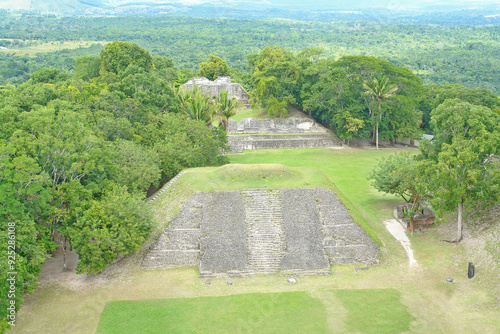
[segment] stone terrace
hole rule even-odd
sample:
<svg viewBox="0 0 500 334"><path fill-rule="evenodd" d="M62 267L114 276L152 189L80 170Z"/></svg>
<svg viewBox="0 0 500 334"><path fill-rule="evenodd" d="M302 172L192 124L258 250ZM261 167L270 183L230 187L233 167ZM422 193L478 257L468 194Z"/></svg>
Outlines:
<svg viewBox="0 0 500 334"><path fill-rule="evenodd" d="M268 273L280 271L284 274L330 274L330 263L372 263L376 259L378 248L360 227L353 222L347 211L332 191L318 187L317 189L285 189L281 190L253 189L238 191L215 191L207 193L195 193L143 260L143 267L151 269L200 265L200 277L237 276L245 276L257 273Z"/></svg>
<svg viewBox="0 0 500 334"><path fill-rule="evenodd" d="M231 119L228 124L228 143L231 148L231 152L236 153L251 149L271 149L294 148L342 148L340 140L329 132L328 130L310 118L298 118L293 117L282 119L259 119L247 118L242 120L238 123Z"/></svg>

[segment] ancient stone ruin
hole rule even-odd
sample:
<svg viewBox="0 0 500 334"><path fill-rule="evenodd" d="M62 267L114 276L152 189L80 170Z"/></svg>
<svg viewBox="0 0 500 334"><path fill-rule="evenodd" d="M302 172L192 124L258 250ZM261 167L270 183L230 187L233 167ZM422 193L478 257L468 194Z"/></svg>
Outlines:
<svg viewBox="0 0 500 334"><path fill-rule="evenodd" d="M427 207L423 207L415 214L414 219L415 227L417 228L433 226L436 219L435 214ZM394 217L400 221L405 228L410 229L410 223L409 218L405 218L405 209L407 213L411 209L411 204L405 203L407 204L398 204L394 206L393 213Z"/></svg>
<svg viewBox="0 0 500 334"><path fill-rule="evenodd" d="M228 91L228 95L231 99L232 96L242 103L247 107L249 107L249 95L239 83L232 83L229 76L220 76L215 81L211 81L205 77L195 77L191 80L180 86L188 89L192 89L194 85L198 86L204 94L211 96L219 96L221 90Z"/></svg>
<svg viewBox="0 0 500 334"><path fill-rule="evenodd" d="M267 119L261 119L247 118L242 120L238 123L233 120L229 120L228 125L228 142L232 153L239 153L244 150L255 149L272 149L295 148L338 148L342 147L340 140L334 136L325 128L310 118L295 118L294 117L281 119L277 118Z"/></svg>
<svg viewBox="0 0 500 334"><path fill-rule="evenodd" d="M200 277L218 277L222 276L239 277L262 273L280 272L284 274L330 274L330 263L371 263L376 259L378 248L360 227L354 223L346 209L332 191L322 188L315 189L285 189L281 190L261 189L249 189L241 191L215 191L204 193L198 192L187 202L143 260L142 266L149 269L178 267L199 265Z"/></svg>

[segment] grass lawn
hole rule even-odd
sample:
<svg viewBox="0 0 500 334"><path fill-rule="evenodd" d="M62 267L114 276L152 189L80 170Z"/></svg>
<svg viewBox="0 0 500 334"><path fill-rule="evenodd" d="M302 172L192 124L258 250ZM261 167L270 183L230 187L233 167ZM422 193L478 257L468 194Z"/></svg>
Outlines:
<svg viewBox="0 0 500 334"><path fill-rule="evenodd" d="M413 318L408 312L407 307L400 302L400 293L392 288L381 290L341 290L333 291L320 297L312 297L309 293L301 291L278 293L261 293L241 294L217 297L185 298L178 298L163 300L125 301L113 301L106 304L98 325L97 334L160 333L277 333L327 333L327 310L323 302L325 298L336 299L325 301L340 303L347 312L338 320L344 320L346 329L350 332L377 333L401 333L409 330Z"/></svg>
<svg viewBox="0 0 500 334"><path fill-rule="evenodd" d="M218 297L180 298L161 300L131 301L114 301L105 305L96 334L156 333L252 333L323 333L327 332L326 313L325 308L321 301L312 297L307 292L290 292L286 293L265 293L242 294Z"/></svg>
<svg viewBox="0 0 500 334"><path fill-rule="evenodd" d="M381 157L394 154L395 150L364 150L344 149L340 150L324 149L286 149L282 150L258 150L246 151L242 154L232 154L228 156L232 164L281 164L292 167L315 167L319 169L334 183L336 187L352 201L362 208L372 219L386 219L391 217L393 204L400 200L393 196L385 196L374 189L367 178L377 162Z"/></svg>
<svg viewBox="0 0 500 334"><path fill-rule="evenodd" d="M109 42L103 41L62 41L60 42L55 42L41 43L36 45L32 45L24 47L13 49L0 50L0 53L6 54L21 55L27 55L32 56L38 53L45 53L63 50L68 49L87 48L94 44L99 44L103 46Z"/></svg>
<svg viewBox="0 0 500 334"><path fill-rule="evenodd" d="M235 120L236 122L240 122L242 119L247 118L263 118L267 117L267 112L263 109L259 108L257 109L245 109L241 110L235 115L230 118L231 119Z"/></svg>
<svg viewBox="0 0 500 334"><path fill-rule="evenodd" d="M400 301L400 294L397 290L391 289L383 290L341 290L335 291L335 295L347 310L346 326L349 332L374 333L402 333L410 330L410 324L415 318L408 313L406 306L402 305Z"/></svg>

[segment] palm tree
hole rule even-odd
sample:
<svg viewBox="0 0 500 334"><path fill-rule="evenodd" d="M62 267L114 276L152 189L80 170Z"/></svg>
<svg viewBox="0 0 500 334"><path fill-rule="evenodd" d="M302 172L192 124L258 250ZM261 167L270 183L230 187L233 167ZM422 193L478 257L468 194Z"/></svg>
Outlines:
<svg viewBox="0 0 500 334"><path fill-rule="evenodd" d="M205 121L203 122L210 126L212 119L214 115L214 111L213 104L209 96L202 93L201 89L198 86L194 85L192 90L188 90L181 88L178 90L177 95L180 99L182 111L187 115L189 119Z"/></svg>
<svg viewBox="0 0 500 334"><path fill-rule="evenodd" d="M218 110L217 115L221 121L223 125L224 130L227 131L227 127L229 118L237 114L239 108L241 104L235 97L229 98L228 91L222 90L219 95L217 99L217 106Z"/></svg>
<svg viewBox="0 0 500 334"><path fill-rule="evenodd" d="M378 115L374 115L376 122L375 128L376 146L377 151L378 149L378 132L379 122L382 118L382 102L396 93L398 89L397 85L391 81L387 76L377 76L372 79L372 81L367 81L363 82L363 86L366 90L366 94L372 98L372 102L377 102L378 106Z"/></svg>

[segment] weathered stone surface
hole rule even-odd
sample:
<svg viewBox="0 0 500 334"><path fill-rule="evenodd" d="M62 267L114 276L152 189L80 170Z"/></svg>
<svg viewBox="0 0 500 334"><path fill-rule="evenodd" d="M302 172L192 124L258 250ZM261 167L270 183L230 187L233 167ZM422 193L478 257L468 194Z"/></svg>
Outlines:
<svg viewBox="0 0 500 334"><path fill-rule="evenodd" d="M263 119L247 118L243 119L239 122L230 119L228 123L228 134L248 134L269 133L274 134L279 133L283 134L292 133L327 133L328 130L310 118L299 118L291 117L289 118L269 118Z"/></svg>
<svg viewBox="0 0 500 334"><path fill-rule="evenodd" d="M282 189L281 194L282 211L285 229L286 241L286 252L281 261L280 268L283 271L291 271L295 272L317 270L329 271L330 265L324 253L322 243L322 236L319 221L319 214L316 205L314 193L314 189Z"/></svg>
<svg viewBox="0 0 500 334"><path fill-rule="evenodd" d="M200 265L200 277L228 276L235 277L280 271L284 274L329 274L330 263L355 263L366 262L371 263L376 259L378 248L360 227L353 222L349 214L332 191L318 187L317 189L286 189L282 190L254 189L240 191L215 191L208 193L195 193L143 260L143 267L148 268L167 268L182 266Z"/></svg>
<svg viewBox="0 0 500 334"><path fill-rule="evenodd" d="M315 191L316 201L322 226L323 242L324 249L331 263L347 263L372 262L376 259L378 252L378 248L376 245L360 226L354 223L346 208L341 203L335 194L330 190L318 187Z"/></svg>
<svg viewBox="0 0 500 334"><path fill-rule="evenodd" d="M283 219L281 211L281 200L279 190L263 189L251 189L242 191L245 207L245 221L247 229L247 245L248 249L247 260L250 272L255 273L269 273L279 271L280 261L284 253L285 247L285 241Z"/></svg>
<svg viewBox="0 0 500 334"><path fill-rule="evenodd" d="M202 256L200 266L200 276L216 276L233 272L235 276L239 272L247 272L247 255L245 215L243 201L239 191L213 191L208 193L204 207L203 222L201 228L201 236L200 247Z"/></svg>
<svg viewBox="0 0 500 334"><path fill-rule="evenodd" d="M142 267L149 269L162 269L180 267L197 266L200 262L200 254L199 250L176 250L168 249L162 250L156 249L152 249L146 256L143 260Z"/></svg>
<svg viewBox="0 0 500 334"><path fill-rule="evenodd" d="M332 135L325 133L321 134L308 134L286 135L258 135L228 136L228 143L231 148L231 153L240 153L244 150L261 149L274 149L297 148L340 148L341 144Z"/></svg>
<svg viewBox="0 0 500 334"><path fill-rule="evenodd" d="M282 119L277 118L265 119L261 119L247 118L240 121L239 123L233 120L229 120L228 125L228 143L231 148L231 152L236 153L251 149L272 149L295 148L329 148L333 147L338 148L342 147L340 140L329 132L328 130L310 118L298 118L293 117Z"/></svg>
<svg viewBox="0 0 500 334"><path fill-rule="evenodd" d="M200 226L203 216L203 204L206 194L199 192L194 194L190 200L184 205L180 212L172 221L166 230L161 236L143 260L142 266L148 268L168 268L198 265L200 260L200 252L199 248L200 238Z"/></svg>

